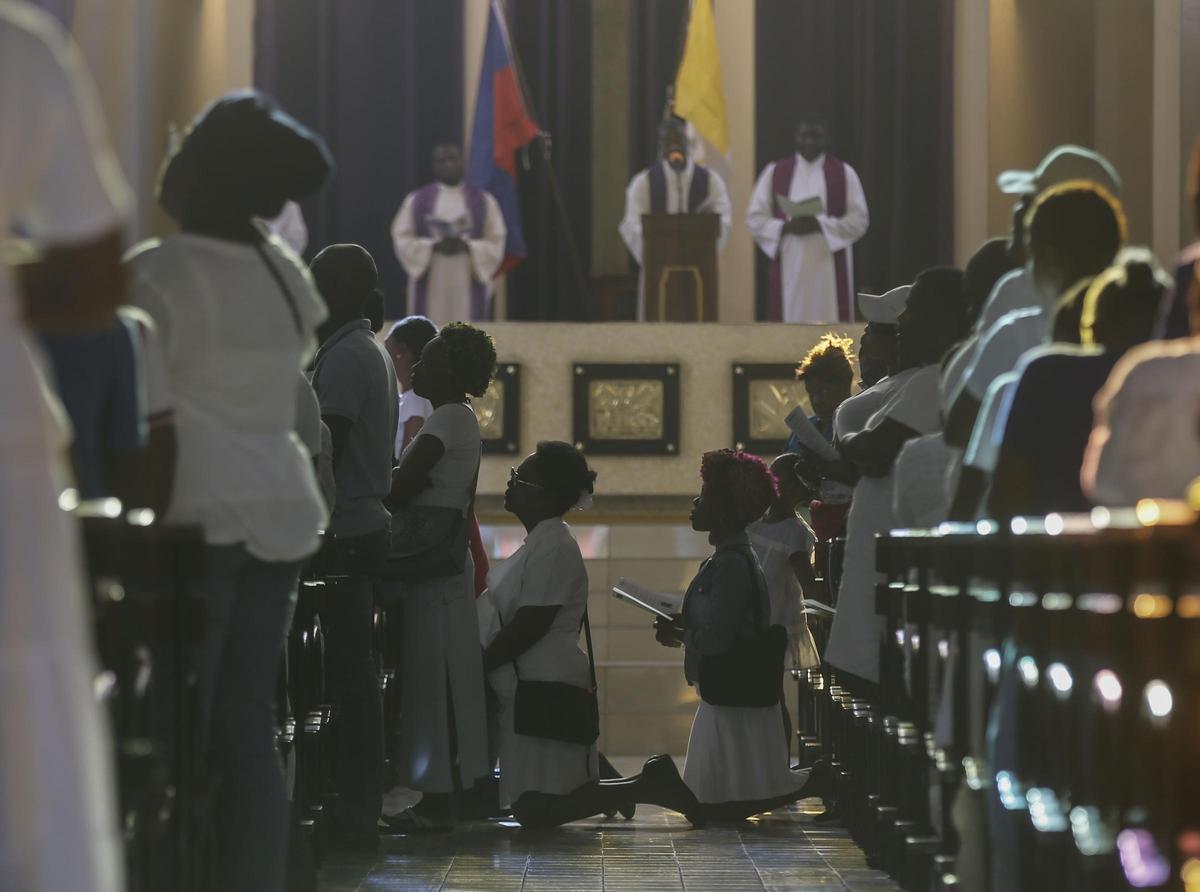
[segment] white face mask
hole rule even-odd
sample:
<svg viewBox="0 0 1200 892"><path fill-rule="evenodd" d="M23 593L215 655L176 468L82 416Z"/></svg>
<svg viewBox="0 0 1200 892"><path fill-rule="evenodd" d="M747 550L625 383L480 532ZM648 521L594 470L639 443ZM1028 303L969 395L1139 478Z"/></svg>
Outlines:
<svg viewBox="0 0 1200 892"><path fill-rule="evenodd" d="M273 234L277 235L299 255L303 255L308 243L308 230L301 209L295 201L288 201L278 217L268 222L268 227Z"/></svg>

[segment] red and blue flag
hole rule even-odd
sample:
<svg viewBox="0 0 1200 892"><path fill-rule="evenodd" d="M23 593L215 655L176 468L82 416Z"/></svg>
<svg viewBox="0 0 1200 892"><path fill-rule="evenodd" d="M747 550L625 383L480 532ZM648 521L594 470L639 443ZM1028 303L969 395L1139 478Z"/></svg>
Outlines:
<svg viewBox="0 0 1200 892"><path fill-rule="evenodd" d="M526 251L517 192L516 171L516 152L538 136L541 130L528 113L517 76L506 26L497 0L492 1L477 95L467 177L469 182L491 193L502 211L507 230L505 256L500 272L510 269L526 257Z"/></svg>

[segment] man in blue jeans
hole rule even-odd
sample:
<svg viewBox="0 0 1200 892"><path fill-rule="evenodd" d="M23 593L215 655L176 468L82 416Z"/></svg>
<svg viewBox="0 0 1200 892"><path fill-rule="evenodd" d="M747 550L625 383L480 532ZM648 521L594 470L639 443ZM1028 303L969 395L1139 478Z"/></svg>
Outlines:
<svg viewBox="0 0 1200 892"><path fill-rule="evenodd" d="M390 357L376 339L366 315L369 303L376 297L377 270L372 256L359 245L341 244L325 248L312 262L311 271L329 310L329 318L317 333L320 341L312 382L320 403L322 419L332 433L336 498L319 561L328 582L320 613L325 634L328 675L339 717L334 775L338 804L334 811L331 841L340 848L373 850L377 844L383 780L383 734L380 696L371 649L373 621L373 580L388 550L390 515L383 501L390 488L393 450L398 419L397 385Z"/></svg>

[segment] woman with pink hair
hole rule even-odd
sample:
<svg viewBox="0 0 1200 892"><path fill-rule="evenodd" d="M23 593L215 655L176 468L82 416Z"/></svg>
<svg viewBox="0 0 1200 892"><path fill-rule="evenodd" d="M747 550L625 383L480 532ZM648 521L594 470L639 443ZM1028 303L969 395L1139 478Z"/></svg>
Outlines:
<svg viewBox="0 0 1200 892"><path fill-rule="evenodd" d="M778 494L777 481L763 460L742 451L718 450L704 454L701 466L702 486L690 516L693 529L707 533L715 551L701 566L685 595L681 614L673 624L661 619L656 622L657 640L666 646L685 647L685 676L699 691L701 699L691 730L684 779L699 802L698 811L687 816L694 821L737 821L808 796L821 795L817 777L809 770L794 772L789 769L787 743L780 731L783 658L787 643L786 629L770 625L770 601L766 582L745 529L761 516Z"/></svg>

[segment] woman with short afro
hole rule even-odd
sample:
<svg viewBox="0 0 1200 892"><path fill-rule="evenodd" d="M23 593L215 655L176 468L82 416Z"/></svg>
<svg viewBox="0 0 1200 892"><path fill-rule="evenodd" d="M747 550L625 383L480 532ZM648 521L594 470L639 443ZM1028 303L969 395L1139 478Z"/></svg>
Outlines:
<svg viewBox="0 0 1200 892"><path fill-rule="evenodd" d="M790 771L786 738L780 733L781 709L779 699L767 706L719 705L708 702L700 681L702 660L727 655L763 633L770 619L770 601L766 582L747 535L746 526L761 516L778 494L777 480L762 460L745 452L724 449L705 453L701 466L702 491L692 504L691 527L707 535L716 552L703 563L684 596L682 615L672 624L660 618L655 625L660 644L685 647L685 677L700 690L701 699L690 734L684 779L699 803L687 816L695 822L740 820L808 796L821 795L816 776L808 770ZM780 658L779 673L781 692L783 663Z"/></svg>
<svg viewBox="0 0 1200 892"><path fill-rule="evenodd" d="M461 574L402 584L404 646L402 684L400 783L426 794L418 810L440 818L453 804L449 795L470 789L489 777L483 672L473 591L473 562L468 554ZM481 455L481 437L477 419L469 404L471 396L483 396L495 375L496 353L492 338L480 329L458 322L449 324L425 345L412 370L412 390L432 403L433 412L401 456L391 491L392 503L405 506L452 508L466 513L473 500Z"/></svg>

